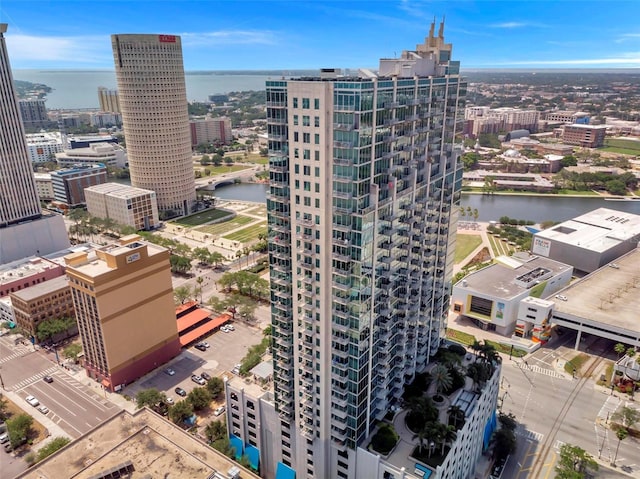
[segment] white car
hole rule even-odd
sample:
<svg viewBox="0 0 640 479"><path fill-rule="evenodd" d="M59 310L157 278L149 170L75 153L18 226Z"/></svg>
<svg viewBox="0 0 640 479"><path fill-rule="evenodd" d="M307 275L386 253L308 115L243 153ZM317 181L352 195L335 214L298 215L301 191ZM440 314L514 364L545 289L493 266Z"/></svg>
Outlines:
<svg viewBox="0 0 640 479"><path fill-rule="evenodd" d="M569 299L566 296L562 295L556 295L555 298L560 300L562 301L566 301Z"/></svg>
<svg viewBox="0 0 640 479"><path fill-rule="evenodd" d="M228 326L223 326L220 328L220 332L221 331L225 333L229 333L231 331L226 327Z"/></svg>
<svg viewBox="0 0 640 479"><path fill-rule="evenodd" d="M46 406L42 405L39 408L38 406L38 411L39 411L43 414L47 415L49 411L49 410Z"/></svg>
<svg viewBox="0 0 640 479"><path fill-rule="evenodd" d="M226 409L224 405L215 409L214 414L215 417L219 416L224 413Z"/></svg>
<svg viewBox="0 0 640 479"><path fill-rule="evenodd" d="M170 405L173 405L174 403L174 399L171 397L166 397L166 403Z"/></svg>
<svg viewBox="0 0 640 479"><path fill-rule="evenodd" d="M27 402L34 407L36 407L40 404L38 400L33 396L28 396L25 398L26 402Z"/></svg>
<svg viewBox="0 0 640 479"><path fill-rule="evenodd" d="M226 327L229 331L234 331L235 329L235 327L231 324L227 324Z"/></svg>

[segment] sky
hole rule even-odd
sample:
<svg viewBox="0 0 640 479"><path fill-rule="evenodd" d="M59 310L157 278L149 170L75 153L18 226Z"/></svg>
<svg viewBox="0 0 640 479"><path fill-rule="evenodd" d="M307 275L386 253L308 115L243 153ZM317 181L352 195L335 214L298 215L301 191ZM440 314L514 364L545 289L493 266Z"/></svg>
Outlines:
<svg viewBox="0 0 640 479"><path fill-rule="evenodd" d="M423 42L432 20L445 18L445 41L453 43L453 60L460 60L462 69L489 68L639 68L640 62L640 0L511 0L507 1L463 0L436 1L424 0L327 0L305 1L177 0L0 0L0 23L9 23L9 31L5 34L13 69L113 69L110 35L116 33L148 33L173 34L182 36L185 70L260 70L377 67L379 57L392 57Z"/></svg>

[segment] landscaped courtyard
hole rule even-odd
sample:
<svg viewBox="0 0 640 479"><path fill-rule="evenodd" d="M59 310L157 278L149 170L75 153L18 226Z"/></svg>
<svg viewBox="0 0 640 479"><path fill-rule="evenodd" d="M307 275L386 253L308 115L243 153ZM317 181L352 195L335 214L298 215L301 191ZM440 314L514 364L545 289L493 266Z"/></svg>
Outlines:
<svg viewBox="0 0 640 479"><path fill-rule="evenodd" d="M207 234L216 235L222 235L231 231L242 227L256 221L256 219L247 216L239 215L232 219L224 222L211 225L207 225L196 228L196 230Z"/></svg>
<svg viewBox="0 0 640 479"><path fill-rule="evenodd" d="M208 210L202 211L173 221L171 222L179 225L191 227L200 225L204 224L227 217L228 216L230 217L234 214L226 210L214 209L210 209Z"/></svg>
<svg viewBox="0 0 640 479"><path fill-rule="evenodd" d="M267 223L263 221L258 223L234 232L224 236L224 238L232 241L236 241L242 243L249 243L254 241L258 239L260 235L266 235L267 231Z"/></svg>

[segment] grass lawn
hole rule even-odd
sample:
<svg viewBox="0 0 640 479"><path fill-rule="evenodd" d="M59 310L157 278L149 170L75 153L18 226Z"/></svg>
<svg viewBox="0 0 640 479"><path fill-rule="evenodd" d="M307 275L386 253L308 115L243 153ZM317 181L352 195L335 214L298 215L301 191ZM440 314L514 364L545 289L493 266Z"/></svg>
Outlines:
<svg viewBox="0 0 640 479"><path fill-rule="evenodd" d="M229 221L224 222L211 225L201 226L196 230L205 233L215 235L221 235L228 232L241 227L257 220L247 216L239 215Z"/></svg>
<svg viewBox="0 0 640 479"><path fill-rule="evenodd" d="M495 350L501 353L506 354L510 354L514 357L518 357L519 358L524 356L528 353L526 351L515 347L513 347L512 354L511 350L512 346L507 344L500 343L488 340L485 340L484 343L490 345L494 346Z"/></svg>
<svg viewBox="0 0 640 479"><path fill-rule="evenodd" d="M449 339L467 346L473 344L476 339L475 336L471 335L471 334L456 330L451 328L446 328L446 337Z"/></svg>
<svg viewBox="0 0 640 479"><path fill-rule="evenodd" d="M268 164L268 158L261 156L257 153L253 153L249 154L245 159L244 152L229 152L224 155L227 157L232 157L236 163L252 163L264 165Z"/></svg>
<svg viewBox="0 0 640 479"><path fill-rule="evenodd" d="M233 241L237 241L243 243L248 243L252 241L257 240L259 235L267 233L267 225L266 221L264 221L248 227L235 232L224 236L224 238Z"/></svg>
<svg viewBox="0 0 640 479"><path fill-rule="evenodd" d="M598 151L601 151L621 154L628 155L640 155L640 150L631 149L615 147L605 147L607 146L599 148L598 147Z"/></svg>
<svg viewBox="0 0 640 479"><path fill-rule="evenodd" d="M579 353L570 360L565 363L564 369L567 373L572 374L575 367L576 372L579 374L581 367L589 360L589 356L583 353Z"/></svg>
<svg viewBox="0 0 640 479"><path fill-rule="evenodd" d="M558 195L570 195L591 196L600 196L597 192L590 190L578 190L564 189L560 189L556 191Z"/></svg>
<svg viewBox="0 0 640 479"><path fill-rule="evenodd" d="M232 213L223 210L213 209L202 211L185 217L177 220L172 221L173 223L185 226L195 226L200 225L219 219L232 215Z"/></svg>
<svg viewBox="0 0 640 479"><path fill-rule="evenodd" d="M237 164L231 165L221 165L219 166L209 165L195 168L203 172L205 168L210 170L211 172L209 176L213 176L240 171L250 168L250 166Z"/></svg>
<svg viewBox="0 0 640 479"><path fill-rule="evenodd" d="M457 264L459 263L464 259L476 248L483 242L481 236L477 235L461 234L459 231L456 238L456 245L454 262Z"/></svg>
<svg viewBox="0 0 640 479"><path fill-rule="evenodd" d="M605 377L604 381L599 380L598 378L597 384L603 386L607 388L611 388L611 378L613 374L614 362L612 361L606 361L607 366L605 372L603 373Z"/></svg>
<svg viewBox="0 0 640 479"><path fill-rule="evenodd" d="M621 148L625 148L638 151L640 154L640 141L635 140L631 139L604 139L605 146L617 147Z"/></svg>

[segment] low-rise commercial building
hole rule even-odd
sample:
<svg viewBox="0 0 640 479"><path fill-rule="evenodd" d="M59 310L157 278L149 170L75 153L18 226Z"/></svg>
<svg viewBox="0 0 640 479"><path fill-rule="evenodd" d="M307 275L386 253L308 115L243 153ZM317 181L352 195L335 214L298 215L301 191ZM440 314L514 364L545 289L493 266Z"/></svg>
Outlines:
<svg viewBox="0 0 640 479"><path fill-rule="evenodd" d="M476 184L471 186L478 186L482 187L489 180L492 186L499 190L513 190L528 191L549 192L554 190L555 186L550 180L538 174L530 173L505 173L497 171L477 170L474 170L463 173L463 180ZM484 164L481 166L488 166Z"/></svg>
<svg viewBox="0 0 640 479"><path fill-rule="evenodd" d="M64 275L64 267L54 262L44 258L36 257L32 257L5 264L0 267L0 297L7 296L11 293L16 292L29 287Z"/></svg>
<svg viewBox="0 0 640 479"><path fill-rule="evenodd" d="M58 165L64 168L72 167L82 165L92 165L98 163L111 167L123 168L127 166L127 155L125 150L118 145L110 142L94 142L85 147L69 149L55 155L56 161Z"/></svg>
<svg viewBox="0 0 640 479"><path fill-rule="evenodd" d="M180 347L174 306L169 257L169 250L143 241L139 235L129 235L110 245L87 252L83 251L66 256L65 260L85 355L84 367L89 377L101 382L104 387L112 391L117 390L163 364L179 354Z"/></svg>
<svg viewBox="0 0 640 479"><path fill-rule="evenodd" d="M60 134L56 132L49 132L45 133L40 133L26 134L27 147L30 161L33 163L43 163L51 161L55 161L55 155L63 150L63 142Z"/></svg>
<svg viewBox="0 0 640 479"><path fill-rule="evenodd" d="M48 320L76 317L68 280L66 276L61 276L10 294L11 302L14 312L17 325L29 335L38 341L37 333L39 324Z"/></svg>
<svg viewBox="0 0 640 479"><path fill-rule="evenodd" d="M590 115L588 112L572 111L554 111L548 112L544 114L544 120L548 122L555 123L578 124L589 124L590 120Z"/></svg>
<svg viewBox="0 0 640 479"><path fill-rule="evenodd" d="M84 191L88 212L93 216L112 219L119 224L132 226L137 230L150 230L159 226L159 217L155 192L143 189L116 183L104 183L104 184L88 187Z"/></svg>
<svg viewBox="0 0 640 479"><path fill-rule="evenodd" d="M576 145L582 147L595 148L603 146L607 128L607 126L605 125L570 124L572 125L565 125L563 129L563 142L570 145Z"/></svg>
<svg viewBox="0 0 640 479"><path fill-rule="evenodd" d="M91 125L95 126L99 128L103 128L118 127L122 125L122 117L121 113L103 112L99 112L95 113L92 113L90 117Z"/></svg>
<svg viewBox="0 0 640 479"><path fill-rule="evenodd" d="M54 197L52 181L50 173L34 173L35 184L39 199L45 201L51 201Z"/></svg>
<svg viewBox="0 0 640 479"><path fill-rule="evenodd" d="M84 148L88 147L93 144L98 143L107 143L118 144L118 139L111 135L76 135L68 137L68 142L71 149Z"/></svg>
<svg viewBox="0 0 640 479"><path fill-rule="evenodd" d="M86 201L84 193L85 188L105 183L107 179L107 170L105 165L101 164L78 166L73 168L58 170L51 172L51 176L54 200L60 204L69 207L84 205Z"/></svg>
<svg viewBox="0 0 640 479"><path fill-rule="evenodd" d="M510 257L500 256L496 263L468 275L453 286L451 298L451 308L454 313L468 317L482 329L494 331L505 336L514 334L518 320L521 301L528 297L546 298L569 284L574 270L571 266L546 258L526 253L517 253ZM535 324L537 316L528 321ZM538 337L534 339L545 341L545 337ZM527 319L525 314L522 321Z"/></svg>
<svg viewBox="0 0 640 479"><path fill-rule="evenodd" d="M532 250L534 254L569 264L582 273L590 273L613 261L624 254L635 249L640 241L640 215L604 208L600 208L537 233L533 236Z"/></svg>

